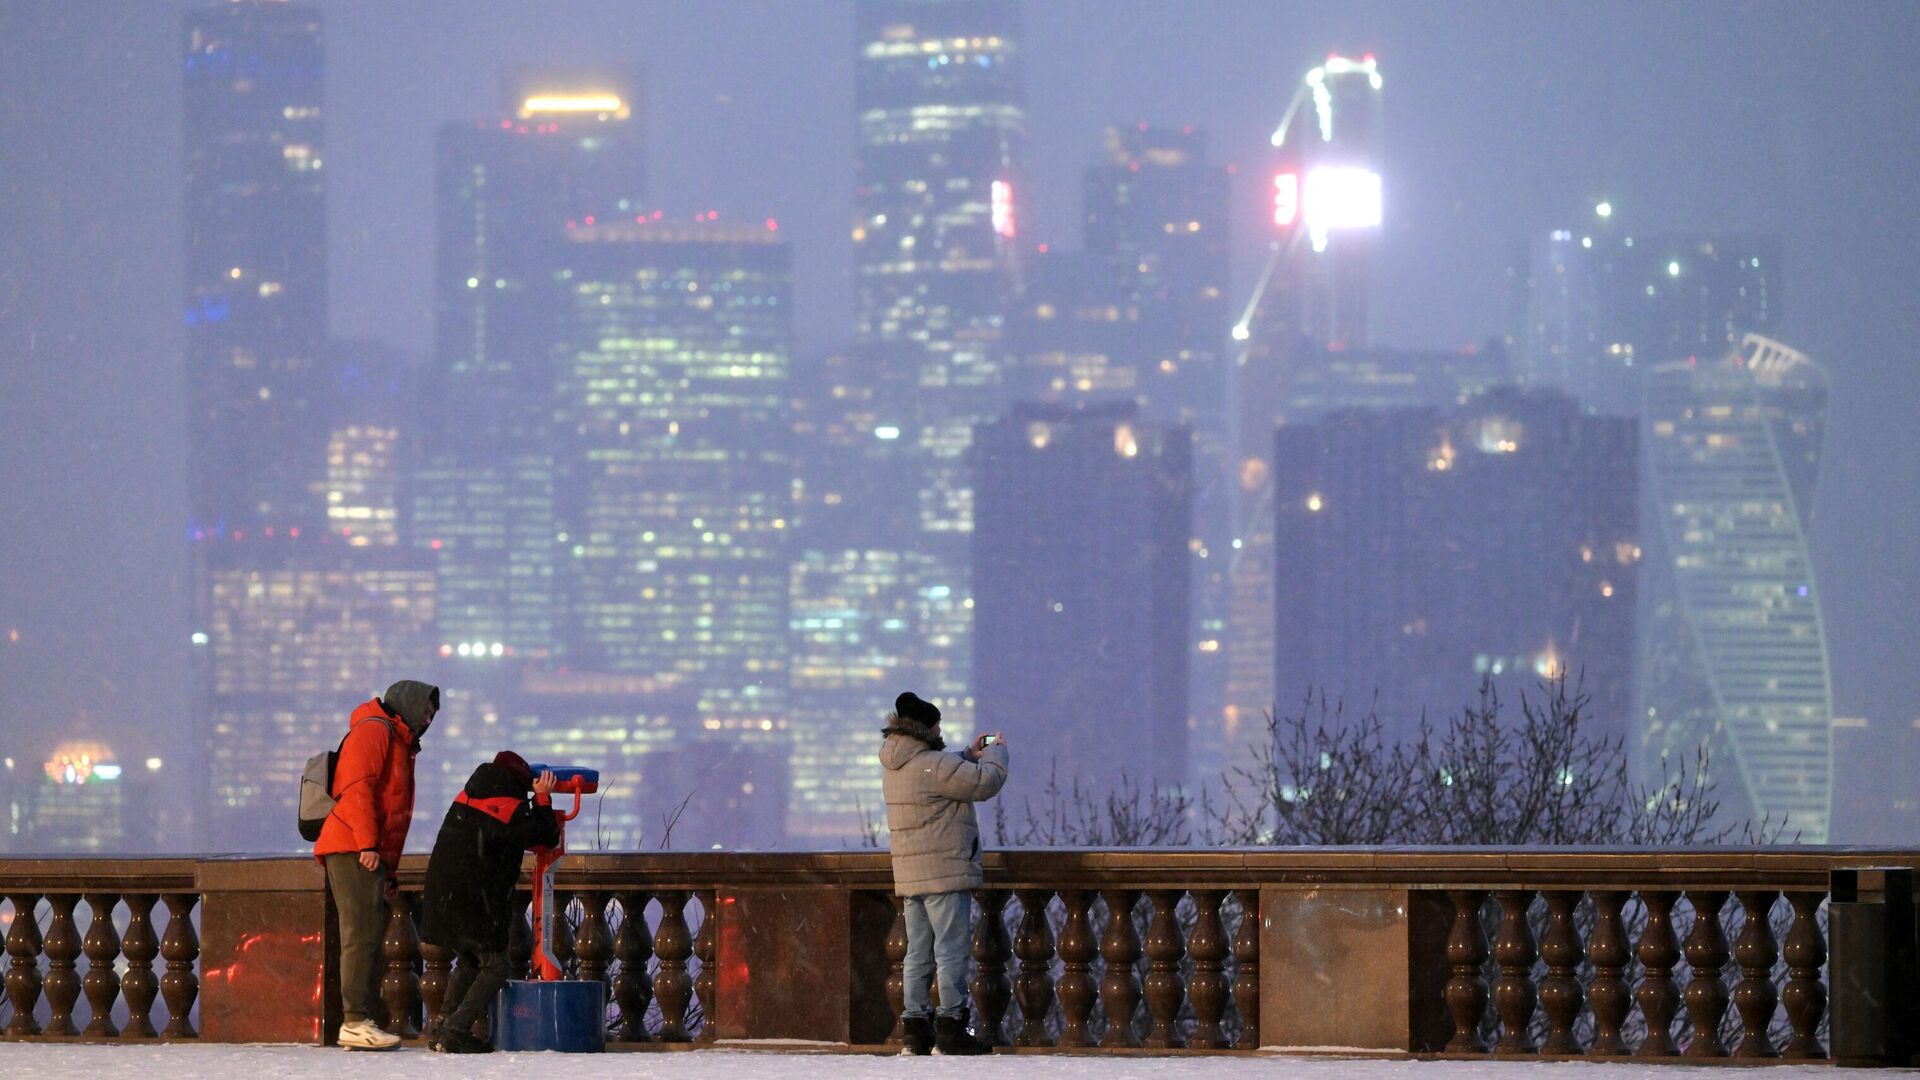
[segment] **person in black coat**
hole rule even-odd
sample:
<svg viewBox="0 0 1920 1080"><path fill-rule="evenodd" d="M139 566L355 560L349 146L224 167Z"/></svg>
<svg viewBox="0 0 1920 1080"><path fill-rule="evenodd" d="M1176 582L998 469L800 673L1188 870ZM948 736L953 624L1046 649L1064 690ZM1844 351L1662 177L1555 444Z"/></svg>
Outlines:
<svg viewBox="0 0 1920 1080"><path fill-rule="evenodd" d="M509 969L507 951L514 888L518 880L523 853L530 847L552 847L561 841L560 823L550 804L555 775L547 771L535 778L524 758L506 750L477 767L447 813L434 844L427 870L420 940L452 951L458 960L448 984L446 1001L458 1003L429 1035L429 1046L436 1051L456 1053L487 1052L492 1046L473 1035L473 1025L506 982Z"/></svg>

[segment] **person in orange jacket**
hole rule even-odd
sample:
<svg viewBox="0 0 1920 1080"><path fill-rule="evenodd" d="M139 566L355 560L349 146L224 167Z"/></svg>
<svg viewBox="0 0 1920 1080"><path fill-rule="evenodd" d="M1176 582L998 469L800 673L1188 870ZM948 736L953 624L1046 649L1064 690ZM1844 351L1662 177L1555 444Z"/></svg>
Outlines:
<svg viewBox="0 0 1920 1080"><path fill-rule="evenodd" d="M405 679L391 685L383 696L360 705L351 714L349 731L339 751L332 791L336 804L323 825L313 852L323 863L339 917L342 1009L345 1017L337 1039L347 1049L393 1049L401 1040L372 1023L369 1012L376 993L379 952L386 919L385 904L412 819L414 795L414 759L440 705L438 687Z"/></svg>

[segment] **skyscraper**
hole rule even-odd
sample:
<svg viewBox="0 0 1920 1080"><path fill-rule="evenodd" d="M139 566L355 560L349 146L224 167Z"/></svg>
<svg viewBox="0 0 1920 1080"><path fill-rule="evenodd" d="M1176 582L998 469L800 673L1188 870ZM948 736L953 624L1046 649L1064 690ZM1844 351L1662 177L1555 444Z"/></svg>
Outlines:
<svg viewBox="0 0 1920 1080"><path fill-rule="evenodd" d="M502 112L490 120L449 124L440 133L437 149L436 265L436 336L431 378L436 422L427 433L423 466L416 479L416 544L435 552L441 579L440 636L446 645L486 643L484 666L495 666L494 642L515 664L556 654L554 472L561 446L555 436L556 347L565 335L567 296L560 273L568 250L567 227L609 224L642 216L646 177L636 77L626 70L521 70L504 76Z"/></svg>
<svg viewBox="0 0 1920 1080"><path fill-rule="evenodd" d="M1556 230L1522 247L1510 272L1514 287L1512 344L1523 380L1564 389L1590 410L1611 415L1638 415L1642 373L1669 362L1723 357L1743 332L1772 333L1783 314L1779 238L1753 235L1633 236L1617 223L1611 203L1602 203L1594 221L1582 231Z"/></svg>
<svg viewBox="0 0 1920 1080"><path fill-rule="evenodd" d="M1563 671L1592 695L1588 730L1626 738L1631 701L1635 593L1642 553L1636 521L1635 429L1630 420L1584 416L1564 394L1501 390L1452 408L1349 409L1279 430L1274 458L1276 685L1281 710L1296 710L1312 689L1358 713L1376 706L1390 737L1409 735L1421 714L1440 718L1471 702L1483 677L1515 676L1521 688Z"/></svg>
<svg viewBox="0 0 1920 1080"><path fill-rule="evenodd" d="M324 521L315 490L330 422L324 352L327 329L322 42L321 17L315 8L266 0L235 0L186 14L184 43L186 341L189 399L189 479L191 531L204 538L271 527L318 529Z"/></svg>
<svg viewBox="0 0 1920 1080"><path fill-rule="evenodd" d="M262 838L247 829L249 783L272 783L273 762L263 755L232 768L222 764L268 737L274 707L253 708L223 690L243 679L237 647L277 651L294 644L278 622L263 622L249 629L274 636L244 644L223 639L236 599L221 592L222 579L281 566L280 546L304 531L316 543L327 524L323 495L335 405L327 352L327 271L321 18L314 8L265 0L236 0L188 12L184 17L183 72L186 369L188 392L188 528L192 543L192 639L195 643L196 772L173 789L196 804L205 841L239 849Z"/></svg>
<svg viewBox="0 0 1920 1080"><path fill-rule="evenodd" d="M1649 783L1706 746L1717 799L1733 820L1770 817L1806 842L1825 842L1832 810L1832 692L1821 610L1806 540L1826 410L1827 375L1807 357L1770 339L1748 333L1737 350L1713 361L1661 365L1644 376L1645 510L1648 576L1642 614L1638 765Z"/></svg>
<svg viewBox="0 0 1920 1080"><path fill-rule="evenodd" d="M1020 65L1018 0L862 0L857 10L859 159L853 233L858 299L856 340L881 363L912 452L927 463L921 528L934 533L964 533L971 523L962 457L974 422L995 414L1004 404L1007 375L1005 323L1019 281L1015 246L1024 194L1022 169L1026 116Z"/></svg>
<svg viewBox="0 0 1920 1080"><path fill-rule="evenodd" d="M1087 781L1093 792L1105 792L1124 770L1139 780L1173 787L1187 784L1187 716L1192 464L1189 431L1145 422L1130 402L1073 409L1025 404L979 430L974 470L979 512L974 536L975 624L973 639L975 696L984 715L1045 769L1050 761L1063 781Z"/></svg>
<svg viewBox="0 0 1920 1080"><path fill-rule="evenodd" d="M771 229L663 222L579 226L570 232L561 276L567 300L558 399L566 443L557 486L564 642L571 665L579 670L678 677L695 702L703 729L723 733L733 744L786 744L788 550L792 484L787 407L791 327L790 250Z"/></svg>
<svg viewBox="0 0 1920 1080"><path fill-rule="evenodd" d="M1233 538L1228 573L1227 691L1222 721L1229 746L1252 734L1260 714L1273 706L1273 495L1269 460L1274 426L1288 420L1288 389L1337 354L1367 345L1368 263L1383 221L1381 102L1383 79L1373 55L1356 60L1334 54L1304 75L1270 140L1276 151L1267 185L1274 235L1251 301L1230 332L1240 347L1231 373L1234 410Z"/></svg>
<svg viewBox="0 0 1920 1080"><path fill-rule="evenodd" d="M1192 625L1189 631L1189 724L1198 775L1217 776L1225 766L1222 717L1227 679L1226 633L1230 602L1228 566L1232 535L1233 459L1228 401L1230 176L1227 168L1207 162L1205 133L1190 127L1156 127L1145 123L1107 130L1105 159L1088 169L1085 179L1085 251L1096 310L1102 301L1127 317L1118 323L1137 373L1133 396L1151 422L1188 426L1193 436L1194 513L1189 548Z"/></svg>

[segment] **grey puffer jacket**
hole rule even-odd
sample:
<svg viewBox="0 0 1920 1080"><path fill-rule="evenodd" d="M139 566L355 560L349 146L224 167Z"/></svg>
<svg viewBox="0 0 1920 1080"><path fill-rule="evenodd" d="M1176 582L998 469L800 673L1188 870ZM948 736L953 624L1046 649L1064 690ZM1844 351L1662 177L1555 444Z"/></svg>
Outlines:
<svg viewBox="0 0 1920 1080"><path fill-rule="evenodd" d="M983 884L979 831L973 803L996 796L1008 777L1009 753L1003 744L985 747L977 763L957 753L947 753L936 729L917 721L893 715L889 718L880 752L896 895L906 897L975 889Z"/></svg>

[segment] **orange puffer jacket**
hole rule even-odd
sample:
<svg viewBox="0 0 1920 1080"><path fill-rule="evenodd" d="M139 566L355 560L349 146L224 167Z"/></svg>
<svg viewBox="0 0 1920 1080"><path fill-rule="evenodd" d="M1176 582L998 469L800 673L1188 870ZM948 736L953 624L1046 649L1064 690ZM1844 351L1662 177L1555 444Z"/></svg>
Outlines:
<svg viewBox="0 0 1920 1080"><path fill-rule="evenodd" d="M419 747L402 718L388 713L377 698L358 706L350 717L350 731L341 748L332 787L337 804L324 823L313 853L317 856L375 850L389 871L396 867L411 824L414 799L414 759ZM383 716L389 720L392 728L376 719Z"/></svg>

